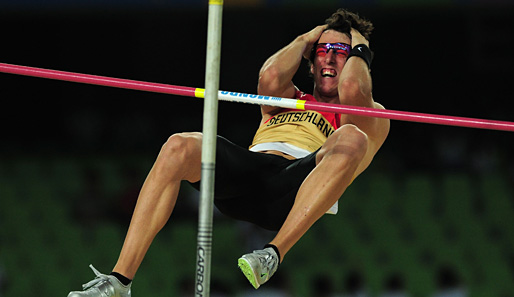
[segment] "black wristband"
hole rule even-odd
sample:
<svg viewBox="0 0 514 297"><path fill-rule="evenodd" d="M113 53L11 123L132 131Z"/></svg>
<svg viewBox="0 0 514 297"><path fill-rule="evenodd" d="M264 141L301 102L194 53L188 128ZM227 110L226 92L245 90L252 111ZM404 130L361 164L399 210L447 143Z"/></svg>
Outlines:
<svg viewBox="0 0 514 297"><path fill-rule="evenodd" d="M350 52L347 59L354 56L360 57L362 59L367 63L369 70L370 68L373 57L373 53L366 44L359 44L355 46L354 46Z"/></svg>

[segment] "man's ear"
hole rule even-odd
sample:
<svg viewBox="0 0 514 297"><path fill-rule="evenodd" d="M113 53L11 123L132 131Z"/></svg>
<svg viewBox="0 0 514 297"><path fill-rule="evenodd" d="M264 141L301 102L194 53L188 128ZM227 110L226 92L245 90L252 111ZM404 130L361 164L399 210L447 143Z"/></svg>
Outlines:
<svg viewBox="0 0 514 297"><path fill-rule="evenodd" d="M310 63L310 74L313 75L314 73L314 65L311 61Z"/></svg>

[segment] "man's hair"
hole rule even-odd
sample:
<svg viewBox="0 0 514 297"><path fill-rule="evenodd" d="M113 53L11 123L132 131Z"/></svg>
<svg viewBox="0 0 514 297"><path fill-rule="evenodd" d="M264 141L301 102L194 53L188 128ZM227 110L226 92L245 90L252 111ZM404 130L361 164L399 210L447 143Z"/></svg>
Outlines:
<svg viewBox="0 0 514 297"><path fill-rule="evenodd" d="M350 35L350 31L352 27L358 31L368 40L369 40L371 33L374 28L373 24L369 21L361 17L357 14L343 9L339 9L324 21L328 25L326 30L333 30Z"/></svg>
<svg viewBox="0 0 514 297"><path fill-rule="evenodd" d="M369 40L371 33L374 28L373 24L369 21L361 17L357 14L344 9L340 8L328 18L325 20L325 24L327 24L325 31L330 30L334 30L346 34L351 38L350 32L352 27L358 31L368 40ZM313 47L310 57L310 63L314 61L315 48L319 42L316 42Z"/></svg>

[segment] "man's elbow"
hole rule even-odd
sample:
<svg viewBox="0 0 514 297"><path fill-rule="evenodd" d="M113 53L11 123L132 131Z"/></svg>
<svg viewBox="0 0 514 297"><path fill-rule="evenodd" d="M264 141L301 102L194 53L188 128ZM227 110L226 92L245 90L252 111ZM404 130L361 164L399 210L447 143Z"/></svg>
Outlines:
<svg viewBox="0 0 514 297"><path fill-rule="evenodd" d="M258 90L259 94L266 95L271 95L275 94L279 91L281 87L279 83L279 70L272 66L269 66L262 69L259 74L258 86Z"/></svg>

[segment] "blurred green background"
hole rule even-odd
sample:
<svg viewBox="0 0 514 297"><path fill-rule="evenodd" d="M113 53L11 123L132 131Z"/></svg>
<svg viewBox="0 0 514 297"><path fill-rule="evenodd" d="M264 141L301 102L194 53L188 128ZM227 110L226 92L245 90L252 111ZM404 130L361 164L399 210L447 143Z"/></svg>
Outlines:
<svg viewBox="0 0 514 297"><path fill-rule="evenodd" d="M325 216L291 251L270 283L255 292L237 269L237 258L269 241L274 234L215 213L211 292L217 296L355 296L360 291L372 296L450 296L450 291L457 296L514 296L514 190L513 133L400 122L392 122L390 137L368 170L353 183L340 201L338 216ZM0 123L0 296L63 296L95 277L87 265L91 264L104 273L111 271L120 250L138 192L162 144L172 133L201 130L202 100L0 74L0 97L4 103ZM372 69L375 99L391 109L513 121L511 83L514 76L514 7L510 1L302 1L226 0L224 12L220 90L255 93L259 69L265 59L299 35L322 23L337 7L346 7L373 21L376 28L370 43L375 55ZM3 37L0 62L195 87L204 86L204 74L207 4L202 1L68 1L24 1L1 1L0 22ZM185 184L169 223L156 238L135 279L132 296L193 296L198 193ZM258 106L219 102L219 134L245 147L249 145L261 117ZM310 92L313 87L303 64L294 80L301 90Z"/></svg>

